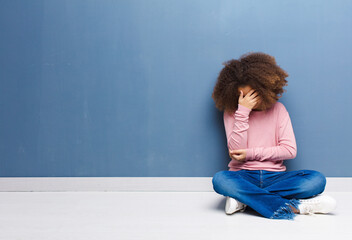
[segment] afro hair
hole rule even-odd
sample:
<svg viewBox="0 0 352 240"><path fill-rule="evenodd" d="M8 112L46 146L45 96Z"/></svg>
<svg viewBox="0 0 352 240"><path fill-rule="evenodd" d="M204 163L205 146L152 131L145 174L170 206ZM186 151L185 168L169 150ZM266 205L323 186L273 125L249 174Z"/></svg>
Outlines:
<svg viewBox="0 0 352 240"><path fill-rule="evenodd" d="M234 59L224 62L225 67L220 72L212 94L212 97L215 102L215 107L221 111L227 111L231 113L235 112L238 107L238 101L240 94L238 87L249 86L256 91L263 101L263 110L269 109L278 99L282 97L282 93L287 91L282 87L287 86L287 82L286 78L289 76L287 72L277 65L275 58L267 54L260 52L250 52L242 55L238 60Z"/></svg>

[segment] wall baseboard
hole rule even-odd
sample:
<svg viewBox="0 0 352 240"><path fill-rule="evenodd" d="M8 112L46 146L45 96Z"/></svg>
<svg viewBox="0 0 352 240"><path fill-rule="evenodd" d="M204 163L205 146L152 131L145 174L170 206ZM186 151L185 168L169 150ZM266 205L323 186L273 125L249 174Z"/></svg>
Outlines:
<svg viewBox="0 0 352 240"><path fill-rule="evenodd" d="M110 191L133 192L158 192L162 191L171 192L203 192L214 191L212 185L212 177L0 177L0 192L46 192L69 191ZM352 192L352 177L326 177L327 181L325 191L330 192Z"/></svg>

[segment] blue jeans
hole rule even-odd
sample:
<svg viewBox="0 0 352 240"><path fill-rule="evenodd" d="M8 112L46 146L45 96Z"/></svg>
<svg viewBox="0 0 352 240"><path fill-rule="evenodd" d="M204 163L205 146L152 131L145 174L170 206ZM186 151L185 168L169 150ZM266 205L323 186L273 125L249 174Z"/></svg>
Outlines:
<svg viewBox="0 0 352 240"><path fill-rule="evenodd" d="M297 209L300 203L298 199L310 198L321 193L325 190L326 178L323 174L317 171L311 170L284 171L278 172L263 170L249 170L243 169L238 171L230 171L226 170L215 173L212 179L213 188L215 192L224 196L229 196L245 204L263 216L270 219L288 219L293 220L296 215L291 209L290 205Z"/></svg>

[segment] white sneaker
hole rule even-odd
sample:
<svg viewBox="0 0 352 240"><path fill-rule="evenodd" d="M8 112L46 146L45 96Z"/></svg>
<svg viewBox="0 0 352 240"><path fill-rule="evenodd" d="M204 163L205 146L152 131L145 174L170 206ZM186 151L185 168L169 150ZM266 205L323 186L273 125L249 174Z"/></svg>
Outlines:
<svg viewBox="0 0 352 240"><path fill-rule="evenodd" d="M326 213L330 212L336 208L336 200L330 196L326 195L322 195L320 194L316 196L311 198L305 199L298 199L301 203L298 207L300 211L300 214L307 214L312 215L315 213Z"/></svg>
<svg viewBox="0 0 352 240"><path fill-rule="evenodd" d="M242 212L244 212L247 206L247 205L244 204L235 199L228 196L226 196L225 212L229 215L239 211Z"/></svg>

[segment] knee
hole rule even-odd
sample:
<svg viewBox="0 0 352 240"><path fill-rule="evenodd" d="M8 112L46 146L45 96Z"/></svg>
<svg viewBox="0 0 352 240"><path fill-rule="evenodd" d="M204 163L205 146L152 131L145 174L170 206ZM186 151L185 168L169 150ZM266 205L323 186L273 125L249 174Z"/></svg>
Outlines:
<svg viewBox="0 0 352 240"><path fill-rule="evenodd" d="M218 186L220 186L222 181L226 178L225 177L226 171L224 170L225 171L220 171L214 174L213 179L212 177L212 181L213 189L217 192L218 192L217 190Z"/></svg>
<svg viewBox="0 0 352 240"><path fill-rule="evenodd" d="M236 188L237 184L236 186L237 175L232 172L227 170L223 170L216 173L214 175L212 179L213 188L215 192L220 193L218 194L226 195L230 192L232 192L233 193Z"/></svg>
<svg viewBox="0 0 352 240"><path fill-rule="evenodd" d="M305 189L311 193L311 195L316 195L322 193L325 189L326 183L326 179L325 175L318 171L312 170L305 170L304 172L304 176L308 179L305 184L304 187Z"/></svg>
<svg viewBox="0 0 352 240"><path fill-rule="evenodd" d="M325 189L326 183L326 179L325 175L320 172L316 171L313 171L312 176L313 176L311 182L312 180L312 183L317 190L318 193L316 194L322 193Z"/></svg>

